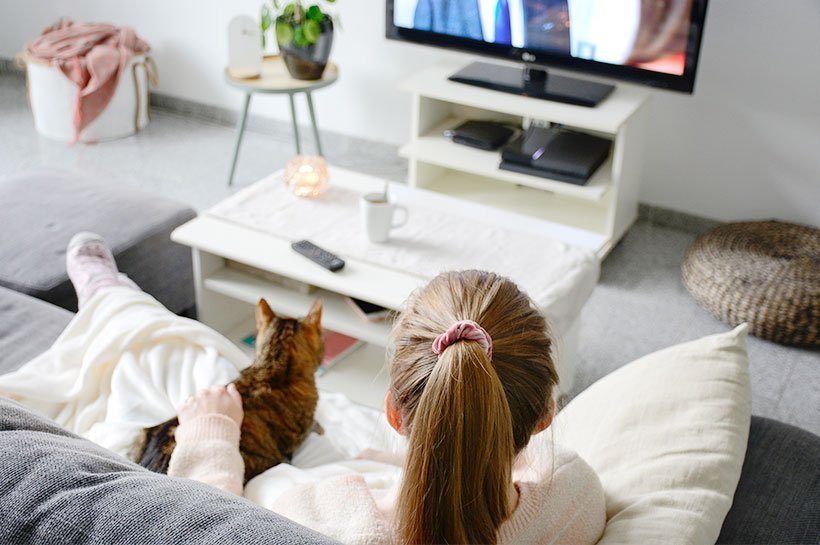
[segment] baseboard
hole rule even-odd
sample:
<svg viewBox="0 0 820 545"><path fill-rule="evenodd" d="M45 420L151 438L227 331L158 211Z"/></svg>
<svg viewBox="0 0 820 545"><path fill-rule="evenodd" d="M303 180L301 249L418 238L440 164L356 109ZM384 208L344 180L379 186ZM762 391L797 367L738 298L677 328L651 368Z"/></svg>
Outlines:
<svg viewBox="0 0 820 545"><path fill-rule="evenodd" d="M239 115L239 111L223 107L210 105L154 91L150 93L152 109L155 109L170 113L213 123L232 126L236 125ZM292 141L293 133L291 123L256 115L249 113L246 123L247 130L282 138L284 140ZM302 133L303 140L309 133L309 126L305 126ZM332 134L323 129L322 135ZM300 123L300 129L304 127Z"/></svg>
<svg viewBox="0 0 820 545"><path fill-rule="evenodd" d="M653 205L640 203L638 211L638 219L663 227L673 228L678 230L697 235L702 234L724 223L722 222L706 218Z"/></svg>
<svg viewBox="0 0 820 545"><path fill-rule="evenodd" d="M217 106L213 106L153 91L150 94L152 109L156 109L176 114L224 125L228 125L235 124L238 116L238 112Z"/></svg>
<svg viewBox="0 0 820 545"><path fill-rule="evenodd" d="M214 106L154 91L150 93L151 103L151 108L166 112L193 118L222 125L236 125L239 111L218 106ZM256 115L250 113L246 125L248 130L276 137L293 142L292 123ZM351 139L358 147L374 145L378 148L398 148L380 142L372 141L322 130L323 142L325 137L330 141L337 141L339 136ZM0 74L24 75L25 69L17 64L14 59L0 57ZM304 140L310 140L310 126L300 124L300 131ZM237 94L237 108L241 97ZM350 146L341 146L346 148Z"/></svg>

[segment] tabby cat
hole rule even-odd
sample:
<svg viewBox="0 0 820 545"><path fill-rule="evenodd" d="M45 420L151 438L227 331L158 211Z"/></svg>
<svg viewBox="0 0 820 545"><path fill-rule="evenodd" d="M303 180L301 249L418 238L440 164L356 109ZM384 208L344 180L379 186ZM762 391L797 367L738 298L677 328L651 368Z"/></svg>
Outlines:
<svg viewBox="0 0 820 545"><path fill-rule="evenodd" d="M242 371L239 377L234 383L243 400L244 417L241 428L240 450L245 466L245 482L273 466L287 460L312 430L318 394L314 375L323 358L324 348L321 325L322 301L316 300L306 317L300 320L276 316L263 298L256 307L256 358L252 365ZM144 431L144 436L136 448L134 460L146 468L159 473L166 473L175 444L174 433L179 421L174 418Z"/></svg>

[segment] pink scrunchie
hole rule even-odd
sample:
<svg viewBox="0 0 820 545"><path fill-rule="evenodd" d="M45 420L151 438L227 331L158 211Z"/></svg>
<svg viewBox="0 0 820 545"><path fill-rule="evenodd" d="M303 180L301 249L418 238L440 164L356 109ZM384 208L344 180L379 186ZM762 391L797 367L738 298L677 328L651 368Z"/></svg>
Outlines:
<svg viewBox="0 0 820 545"><path fill-rule="evenodd" d="M450 345L459 340L468 340L478 342L485 351L490 359L492 359L492 338L479 324L471 320L462 320L452 325L448 330L436 337L432 345L433 352L439 355Z"/></svg>

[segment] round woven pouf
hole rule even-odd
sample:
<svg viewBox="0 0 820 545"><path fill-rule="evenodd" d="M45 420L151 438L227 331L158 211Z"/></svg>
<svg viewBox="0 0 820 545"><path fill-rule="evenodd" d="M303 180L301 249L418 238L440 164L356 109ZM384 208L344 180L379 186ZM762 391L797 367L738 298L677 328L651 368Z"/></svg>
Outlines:
<svg viewBox="0 0 820 545"><path fill-rule="evenodd" d="M782 344L816 348L820 347L820 230L811 227L775 221L760 221L726 224L698 237L688 250L683 262L682 273L684 285L697 301L719 319L732 326L748 321L751 334Z"/></svg>

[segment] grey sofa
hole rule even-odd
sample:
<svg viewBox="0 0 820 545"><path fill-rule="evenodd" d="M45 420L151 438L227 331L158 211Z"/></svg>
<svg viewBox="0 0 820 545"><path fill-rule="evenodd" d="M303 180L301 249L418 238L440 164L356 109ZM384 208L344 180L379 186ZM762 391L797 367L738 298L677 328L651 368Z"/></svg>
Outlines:
<svg viewBox="0 0 820 545"><path fill-rule="evenodd" d="M0 544L167 544L244 543L329 544L330 540L254 504L191 481L158 476L68 432L11 401L0 398ZM0 180L0 221L7 234L0 241L0 374L11 372L51 345L72 318L77 299L65 271L65 247L73 233L84 230L101 233L111 246L120 269L173 312L195 316L191 250L170 241L171 230L195 216L194 210L173 201L87 179L64 171L39 171L29 175Z"/></svg>
<svg viewBox="0 0 820 545"><path fill-rule="evenodd" d="M333 541L246 501L190 481L153 474L65 430L10 401L0 398L0 543L144 544L271 543L325 544ZM820 436L769 419L754 417L745 461L733 506L725 521L718 544L784 543L820 544ZM12 371L49 346L71 318L72 313L22 294L0 288L0 374Z"/></svg>
<svg viewBox="0 0 820 545"><path fill-rule="evenodd" d="M326 545L335 542L239 497L233 496L197 482L157 475L112 454L104 449L66 432L54 424L7 400L0 398L0 521L0 544L141 544L287 544Z"/></svg>

